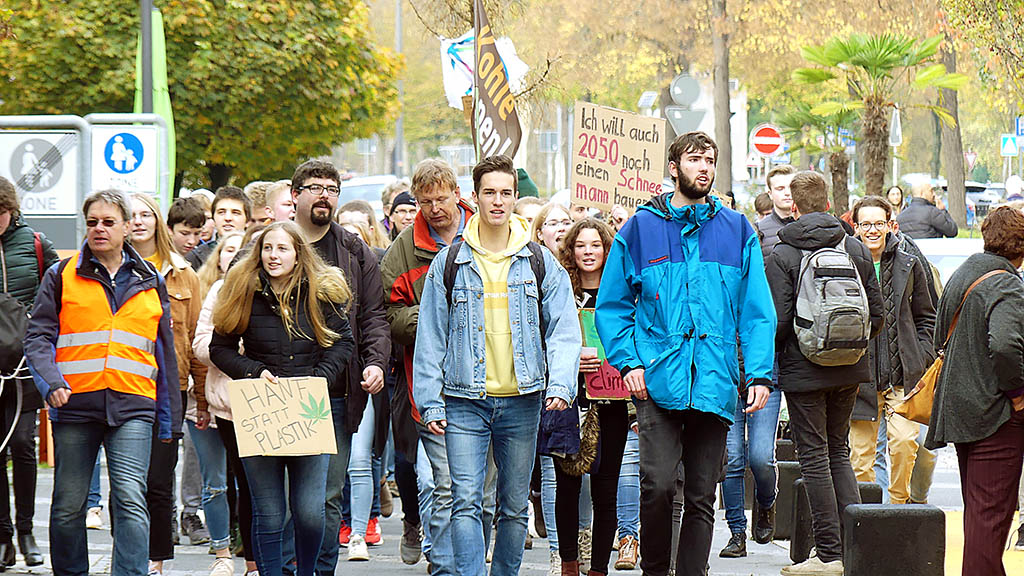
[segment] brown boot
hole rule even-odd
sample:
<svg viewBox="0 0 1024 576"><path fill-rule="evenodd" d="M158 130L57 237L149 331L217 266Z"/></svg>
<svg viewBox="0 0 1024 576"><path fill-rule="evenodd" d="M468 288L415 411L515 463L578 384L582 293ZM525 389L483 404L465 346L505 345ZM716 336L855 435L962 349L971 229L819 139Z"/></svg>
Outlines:
<svg viewBox="0 0 1024 576"><path fill-rule="evenodd" d="M561 563L561 576L579 576L580 573L579 568L579 563L577 560L571 561L564 561L564 559Z"/></svg>
<svg viewBox="0 0 1024 576"><path fill-rule="evenodd" d="M588 576L607 576L606 574L592 569L588 572Z"/></svg>

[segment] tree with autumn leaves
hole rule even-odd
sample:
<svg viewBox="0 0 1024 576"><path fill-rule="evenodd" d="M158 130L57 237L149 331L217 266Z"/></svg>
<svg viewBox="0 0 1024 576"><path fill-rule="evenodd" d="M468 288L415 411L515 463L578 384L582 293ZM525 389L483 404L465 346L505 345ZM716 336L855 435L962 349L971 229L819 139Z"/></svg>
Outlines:
<svg viewBox="0 0 1024 576"><path fill-rule="evenodd" d="M244 179L287 177L298 159L331 153L330 146L381 131L395 115L396 79L400 64L394 53L374 45L368 31L368 8L359 0L249 0L243 3L220 0L157 0L156 5L164 15L169 82L177 133L177 166L205 185L225 185L233 173ZM7 2L11 38L0 43L0 61L5 63L5 75L0 81L0 114L86 114L94 112L127 112L132 111L139 4L133 0L74 0L54 10L45 3L13 0Z"/></svg>

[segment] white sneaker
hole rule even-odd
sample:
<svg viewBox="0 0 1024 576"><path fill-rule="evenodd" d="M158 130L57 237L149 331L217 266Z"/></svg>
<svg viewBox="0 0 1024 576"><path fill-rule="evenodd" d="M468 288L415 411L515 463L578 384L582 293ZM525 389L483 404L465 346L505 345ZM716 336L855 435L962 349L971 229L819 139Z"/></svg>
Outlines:
<svg viewBox="0 0 1024 576"><path fill-rule="evenodd" d="M103 529L103 524L101 514L102 509L99 507L92 507L88 509L86 517L86 525L87 529Z"/></svg>
<svg viewBox="0 0 1024 576"><path fill-rule="evenodd" d="M550 559L549 576L561 576L561 562L560 555L558 550L550 550Z"/></svg>
<svg viewBox="0 0 1024 576"><path fill-rule="evenodd" d="M356 534L352 534L349 541L348 550L348 561L368 561L369 559L368 548L363 536Z"/></svg>
<svg viewBox="0 0 1024 576"><path fill-rule="evenodd" d="M233 562L232 558L216 558L211 567L210 576L233 576Z"/></svg>
<svg viewBox="0 0 1024 576"><path fill-rule="evenodd" d="M784 576L843 576L844 570L841 560L837 560L829 562L823 562L817 557L812 557L801 563L788 566L782 568L781 573Z"/></svg>

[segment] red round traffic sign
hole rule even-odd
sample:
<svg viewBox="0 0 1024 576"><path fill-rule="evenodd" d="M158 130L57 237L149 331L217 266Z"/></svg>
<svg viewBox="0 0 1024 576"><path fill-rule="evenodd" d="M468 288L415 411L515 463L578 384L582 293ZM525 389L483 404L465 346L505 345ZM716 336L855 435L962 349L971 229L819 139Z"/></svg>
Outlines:
<svg viewBox="0 0 1024 576"><path fill-rule="evenodd" d="M782 151L785 142L780 130L777 126L770 124L760 124L751 133L751 142L756 152L763 156L773 156Z"/></svg>

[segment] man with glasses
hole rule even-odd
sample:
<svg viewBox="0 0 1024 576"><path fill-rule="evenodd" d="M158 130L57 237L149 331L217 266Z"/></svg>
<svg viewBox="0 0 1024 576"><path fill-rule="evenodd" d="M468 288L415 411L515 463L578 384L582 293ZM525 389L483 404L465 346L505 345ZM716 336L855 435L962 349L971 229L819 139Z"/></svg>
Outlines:
<svg viewBox="0 0 1024 576"><path fill-rule="evenodd" d="M182 409L168 295L163 278L125 240L129 230L130 204L121 191L107 190L91 194L82 205L88 234L79 252L46 271L35 303L25 343L25 353L40 393L50 408L56 464L50 518L50 542L60 542L60 553L50 554L54 574L87 574L89 565L85 520L87 495L98 448L105 446L110 480L114 544L112 573L133 576L147 575L149 539L150 523L145 496L154 422L158 422L158 437L168 443L181 436Z"/></svg>
<svg viewBox="0 0 1024 576"><path fill-rule="evenodd" d="M891 504L909 503L911 479L918 453L919 425L893 412L894 408L921 377L934 358L933 337L935 318L934 306L928 288L926 264L905 249L894 234L896 225L891 219L892 207L883 197L867 196L854 206L852 213L858 237L870 251L882 294L884 309L881 331L870 343L869 353L874 381L861 384L850 427L851 462L859 481L874 482L876 446L879 424L882 418L886 420L887 444L891 462L888 491Z"/></svg>
<svg viewBox="0 0 1024 576"><path fill-rule="evenodd" d="M338 452L329 459L325 529L316 568L317 573L333 574L335 570L338 556L343 488L348 467L353 435L358 431L365 412L372 417L373 411L367 409L369 395L379 393L384 388L384 373L391 351L390 332L383 308L383 290L377 257L365 243L333 220L340 192L340 173L331 163L319 160L309 160L298 167L291 180L296 222L303 231L305 238L328 264L340 268L354 294L348 310L348 320L358 349L337 381L328 383ZM349 559L366 555L364 526L362 534L354 531L349 543ZM358 490L357 481L353 480L353 491Z"/></svg>
<svg viewBox="0 0 1024 576"><path fill-rule="evenodd" d="M959 231L957 225L953 220L941 199L936 194L935 188L928 182L920 182L913 185L911 189L912 197L908 206L896 218L902 233L913 239L951 237L955 237Z"/></svg>
<svg viewBox="0 0 1024 576"><path fill-rule="evenodd" d="M451 530L452 489L444 436L431 434L426 428L417 405L413 401L413 362L420 303L430 264L441 249L461 240L467 221L474 212L469 204L461 200L455 174L451 167L441 159L426 159L416 165L412 180L411 193L420 208L412 224L398 235L383 258L381 265L387 313L400 367L397 371L392 410L392 421L396 450L415 465L421 486L419 507L429 549L427 556L432 575L454 575L455 571ZM415 524L405 523L404 550L414 549L419 534Z"/></svg>

